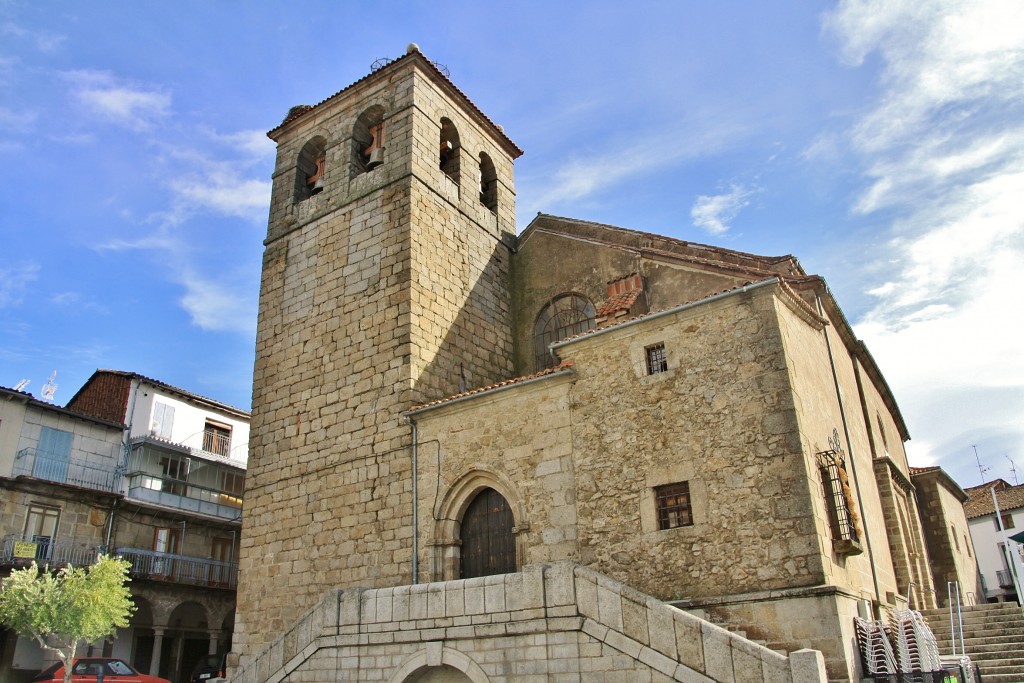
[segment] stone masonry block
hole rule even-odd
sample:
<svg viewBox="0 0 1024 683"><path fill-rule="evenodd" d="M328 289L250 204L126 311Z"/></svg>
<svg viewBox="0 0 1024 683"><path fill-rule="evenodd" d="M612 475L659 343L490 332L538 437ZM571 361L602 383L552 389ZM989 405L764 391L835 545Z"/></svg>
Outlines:
<svg viewBox="0 0 1024 683"><path fill-rule="evenodd" d="M484 593L485 583L485 577L479 577L464 581L465 614L470 615L477 615L485 613L485 597Z"/></svg>
<svg viewBox="0 0 1024 683"><path fill-rule="evenodd" d="M605 636L604 641L607 645L630 657L635 659L639 657L643 645L627 637L617 630L610 628Z"/></svg>
<svg viewBox="0 0 1024 683"><path fill-rule="evenodd" d="M505 575L485 577L485 608L488 613L503 612L506 610L506 596Z"/></svg>
<svg viewBox="0 0 1024 683"><path fill-rule="evenodd" d="M648 647L642 647L639 656L639 660L659 672L667 676L674 676L677 665L676 661L657 652Z"/></svg>
<svg viewBox="0 0 1024 683"><path fill-rule="evenodd" d="M645 646L650 644L646 601L640 602L624 595L621 600L621 610L624 634L630 638Z"/></svg>
<svg viewBox="0 0 1024 683"><path fill-rule="evenodd" d="M673 619L677 652L679 661L692 669L699 671L705 671L705 659L701 626L703 622L682 611L673 608Z"/></svg>
<svg viewBox="0 0 1024 683"><path fill-rule="evenodd" d="M728 631L706 622L701 624L701 639L703 644L704 660L704 671L711 678L722 683L734 683L735 679L732 657L731 636Z"/></svg>
<svg viewBox="0 0 1024 683"><path fill-rule="evenodd" d="M824 683L827 678L823 654L816 650L803 649L790 653L789 657L791 670L792 683Z"/></svg>
<svg viewBox="0 0 1024 683"><path fill-rule="evenodd" d="M343 592L341 596L341 605L339 622L339 626L344 625L355 625L361 623L360 614L361 601L360 596L363 589L350 589Z"/></svg>
<svg viewBox="0 0 1024 683"><path fill-rule="evenodd" d="M754 644L739 638L732 638L732 662L736 683L763 683L763 675L759 647Z"/></svg>
<svg viewBox="0 0 1024 683"><path fill-rule="evenodd" d="M677 651L672 612L673 608L667 606L655 599L648 597L646 613L649 636L649 646L658 652L673 659L677 658Z"/></svg>
<svg viewBox="0 0 1024 683"><path fill-rule="evenodd" d="M597 591L597 600L598 604L599 620L611 628L621 632L623 628L622 601L619 591L613 586L602 585L603 582L598 584Z"/></svg>
<svg viewBox="0 0 1024 683"><path fill-rule="evenodd" d="M597 584L589 577L578 577L575 585L580 614L584 616L596 620L600 619L597 592Z"/></svg>
<svg viewBox="0 0 1024 683"><path fill-rule="evenodd" d="M575 605L575 564L570 562L558 562L544 568L544 592L547 607Z"/></svg>

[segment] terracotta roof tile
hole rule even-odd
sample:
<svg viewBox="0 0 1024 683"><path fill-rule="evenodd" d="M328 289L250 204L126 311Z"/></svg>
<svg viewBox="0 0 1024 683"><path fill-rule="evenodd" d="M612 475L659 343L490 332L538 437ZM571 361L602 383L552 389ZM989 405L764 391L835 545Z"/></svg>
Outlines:
<svg viewBox="0 0 1024 683"><path fill-rule="evenodd" d="M597 316L607 316L621 310L628 310L635 303L637 298L641 294L641 290L633 290L619 295L608 300L601 305L597 310Z"/></svg>
<svg viewBox="0 0 1024 683"><path fill-rule="evenodd" d="M964 505L967 518L971 519L995 513L991 491L995 483L990 483L985 485L974 487L967 490L969 497L968 501ZM1001 512L1024 508L1024 484L1001 489L996 485L996 495Z"/></svg>
<svg viewBox="0 0 1024 683"><path fill-rule="evenodd" d="M529 375L518 377L460 393L423 404L414 406L405 412L411 413L469 397L497 389L524 383L528 381L569 370L573 365L573 361L563 361L557 365Z"/></svg>

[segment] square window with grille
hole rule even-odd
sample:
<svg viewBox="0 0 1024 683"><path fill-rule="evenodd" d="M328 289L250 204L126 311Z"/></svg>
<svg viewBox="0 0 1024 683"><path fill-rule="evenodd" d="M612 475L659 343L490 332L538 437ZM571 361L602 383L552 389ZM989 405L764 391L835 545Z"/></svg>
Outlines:
<svg viewBox="0 0 1024 683"><path fill-rule="evenodd" d="M655 487L655 499L659 530L662 530L692 525L693 519L688 481Z"/></svg>
<svg viewBox="0 0 1024 683"><path fill-rule="evenodd" d="M648 346L645 350L647 371L648 375L665 372L668 370L667 355L664 343Z"/></svg>

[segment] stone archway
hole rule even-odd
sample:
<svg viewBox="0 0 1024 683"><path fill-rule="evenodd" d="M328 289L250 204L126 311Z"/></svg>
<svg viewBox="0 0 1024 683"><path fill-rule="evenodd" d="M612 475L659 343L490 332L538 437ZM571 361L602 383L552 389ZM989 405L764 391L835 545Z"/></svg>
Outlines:
<svg viewBox="0 0 1024 683"><path fill-rule="evenodd" d="M405 683L472 683L472 680L467 675L456 669L445 665L437 667L426 667L415 672L405 679Z"/></svg>
<svg viewBox="0 0 1024 683"><path fill-rule="evenodd" d="M388 680L388 683L489 683L489 679L478 664L468 656L460 651L445 647L439 642L428 643L425 649L420 650L405 660Z"/></svg>
<svg viewBox="0 0 1024 683"><path fill-rule="evenodd" d="M514 571L523 565L525 560L524 536L521 532L528 530L529 525L525 518L525 509L519 491L508 478L499 473L483 468L475 468L459 478L439 500L434 509L434 523L429 544L432 548L431 581L442 581L463 578L462 567L462 525L468 510L481 494L489 490L504 500L512 517L511 530L514 548L514 561L508 563L507 569Z"/></svg>

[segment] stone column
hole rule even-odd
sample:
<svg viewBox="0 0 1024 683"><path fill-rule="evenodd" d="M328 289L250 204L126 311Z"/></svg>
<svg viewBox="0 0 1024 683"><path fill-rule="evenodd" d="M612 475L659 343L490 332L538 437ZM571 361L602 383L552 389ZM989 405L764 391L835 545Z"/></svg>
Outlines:
<svg viewBox="0 0 1024 683"><path fill-rule="evenodd" d="M154 628L154 641L149 674L153 676L159 676L159 668L160 664L164 630L163 628Z"/></svg>

